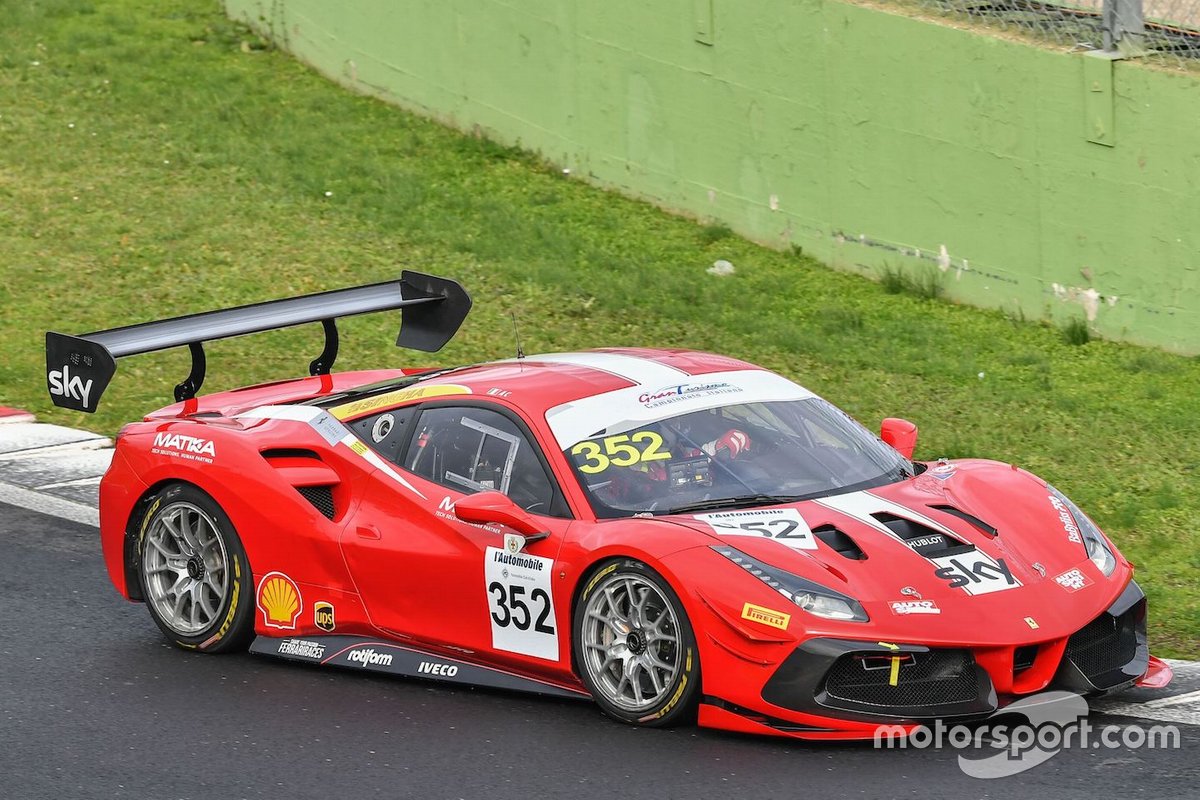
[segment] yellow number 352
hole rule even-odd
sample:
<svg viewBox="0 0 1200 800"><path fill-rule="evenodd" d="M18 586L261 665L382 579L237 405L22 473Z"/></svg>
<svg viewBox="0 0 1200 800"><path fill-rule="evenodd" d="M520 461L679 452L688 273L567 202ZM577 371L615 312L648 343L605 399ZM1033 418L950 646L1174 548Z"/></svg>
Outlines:
<svg viewBox="0 0 1200 800"><path fill-rule="evenodd" d="M601 440L585 440L575 445L569 452L574 456L582 456L587 459L587 463L579 465L579 471L588 474L595 474L607 470L610 466L627 467L644 462L667 459L671 457L670 453L660 449L664 443L661 435L652 431L638 431L631 436L622 434L605 437Z"/></svg>

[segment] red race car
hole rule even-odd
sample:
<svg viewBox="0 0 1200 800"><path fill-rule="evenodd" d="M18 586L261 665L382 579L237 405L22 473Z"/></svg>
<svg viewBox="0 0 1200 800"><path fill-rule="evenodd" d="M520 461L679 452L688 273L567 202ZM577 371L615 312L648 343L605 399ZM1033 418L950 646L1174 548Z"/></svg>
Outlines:
<svg viewBox="0 0 1200 800"><path fill-rule="evenodd" d="M215 653L245 649L294 661L595 700L610 716L633 724L660 725L695 719L709 727L810 738L870 738L877 726L984 717L1018 696L1052 688L1091 693L1169 681L1170 668L1147 651L1145 598L1128 563L1088 517L1057 489L1016 466L982 460L913 462L916 427L900 419L883 420L882 441L834 406L784 377L732 358L681 350L611 349L533 356L451 369L329 373L337 351L336 317L401 308L400 346L433 351L451 338L470 309L470 297L453 281L406 271L400 280L74 336L47 333L48 388L56 405L92 412L122 357L187 344L194 363L173 404L121 429L100 496L101 535L108 572L121 595L144 603L165 635L180 647ZM307 377L196 397L204 376L203 341L309 322L324 324L327 345Z"/></svg>

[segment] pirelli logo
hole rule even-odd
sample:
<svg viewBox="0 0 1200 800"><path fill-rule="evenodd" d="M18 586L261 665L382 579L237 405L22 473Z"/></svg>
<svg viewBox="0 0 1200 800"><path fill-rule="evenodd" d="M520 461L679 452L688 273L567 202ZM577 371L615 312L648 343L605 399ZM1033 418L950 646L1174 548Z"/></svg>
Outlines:
<svg viewBox="0 0 1200 800"><path fill-rule="evenodd" d="M750 603L746 603L743 608L741 616L745 619L783 630L787 630L790 620L790 615Z"/></svg>

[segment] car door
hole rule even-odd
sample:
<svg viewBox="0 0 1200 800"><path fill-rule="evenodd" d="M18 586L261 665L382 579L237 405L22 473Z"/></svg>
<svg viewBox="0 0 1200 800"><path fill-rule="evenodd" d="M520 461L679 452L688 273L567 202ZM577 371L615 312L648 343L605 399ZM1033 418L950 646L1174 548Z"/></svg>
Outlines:
<svg viewBox="0 0 1200 800"><path fill-rule="evenodd" d="M565 644L565 621L556 617L552 565L571 521L562 495L527 425L508 409L484 402L467 403L442 401L403 411L387 412L355 424L371 434L364 440L390 460L374 475L353 520L343 533L343 553L372 623L383 630L427 644L474 652L494 650L499 659L534 669L557 662ZM505 551L503 531L497 526L479 526L462 522L454 515L454 504L467 495L489 489L501 491L534 516L550 535L515 553Z"/></svg>

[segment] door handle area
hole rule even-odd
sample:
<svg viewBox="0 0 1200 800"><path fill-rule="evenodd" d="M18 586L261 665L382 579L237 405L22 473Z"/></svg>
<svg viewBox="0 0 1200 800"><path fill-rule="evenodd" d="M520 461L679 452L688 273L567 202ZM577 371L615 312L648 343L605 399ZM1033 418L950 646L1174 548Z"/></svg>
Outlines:
<svg viewBox="0 0 1200 800"><path fill-rule="evenodd" d="M359 538L375 540L380 540L382 537L381 531L373 525L368 524L366 525L359 525L356 529L356 534Z"/></svg>

